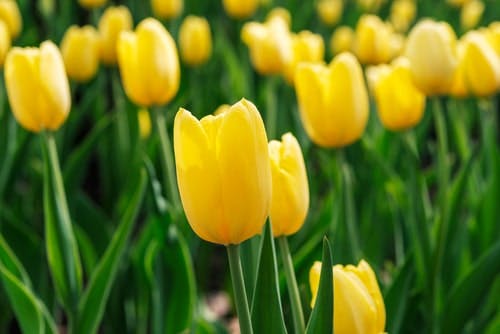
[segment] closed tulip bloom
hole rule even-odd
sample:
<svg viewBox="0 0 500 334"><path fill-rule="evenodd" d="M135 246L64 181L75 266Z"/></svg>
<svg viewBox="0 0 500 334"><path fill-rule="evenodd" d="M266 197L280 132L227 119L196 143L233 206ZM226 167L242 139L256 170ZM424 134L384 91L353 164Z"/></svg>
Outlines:
<svg viewBox="0 0 500 334"><path fill-rule="evenodd" d="M374 94L377 107L377 112L382 123L386 128L395 131L404 130L413 127L421 121L425 108L425 95L414 86L411 76L410 69L408 60L404 58L399 58L389 66L387 71L383 72L375 79L374 86Z"/></svg>
<svg viewBox="0 0 500 334"><path fill-rule="evenodd" d="M384 23L378 16L364 14L359 20L356 26L354 51L359 60L363 64L378 64L388 62L390 59L392 54L391 41L392 31L389 26Z"/></svg>
<svg viewBox="0 0 500 334"><path fill-rule="evenodd" d="M9 33L11 39L15 39L21 31L22 27L22 18L16 1L12 0L0 0L0 19L6 23Z"/></svg>
<svg viewBox="0 0 500 334"><path fill-rule="evenodd" d="M257 9L259 5L259 0L222 0L223 6L226 13L231 17L237 19L244 19L249 17L253 15Z"/></svg>
<svg viewBox="0 0 500 334"><path fill-rule="evenodd" d="M163 105L171 101L178 91L180 78L179 60L175 43L172 37L160 22L152 18L147 18L140 23L135 32L123 32L120 36L117 47L120 72L127 96L135 103L144 107L149 107L155 105Z"/></svg>
<svg viewBox="0 0 500 334"><path fill-rule="evenodd" d="M181 58L185 63L191 66L197 66L206 62L210 57L212 50L212 42L210 28L208 21L204 17L187 16L181 24L179 34L179 42Z"/></svg>
<svg viewBox="0 0 500 334"><path fill-rule="evenodd" d="M341 26L336 29L333 33L330 40L330 49L333 55L340 53L349 51L353 51L353 46L355 35L353 29L347 26Z"/></svg>
<svg viewBox="0 0 500 334"><path fill-rule="evenodd" d="M182 13L183 9L183 0L151 0L151 4L154 15L159 18L164 19L172 19L178 17Z"/></svg>
<svg viewBox="0 0 500 334"><path fill-rule="evenodd" d="M106 9L100 19L98 24L98 28L100 41L100 58L102 62L108 65L114 65L117 61L117 43L119 35L123 31L131 31L133 22L131 14L128 8L124 6L117 6L115 7L111 6Z"/></svg>
<svg viewBox="0 0 500 334"><path fill-rule="evenodd" d="M417 9L416 4L414 0L397 0L392 3L390 11L390 21L396 31L401 32L406 32L412 22L415 18Z"/></svg>
<svg viewBox="0 0 500 334"><path fill-rule="evenodd" d="M333 266L334 307L333 322L334 334L380 334L384 333L386 317L385 306L375 274L369 264L362 259L357 266L349 265L346 266L338 265ZM321 269L321 262L315 262L310 271L309 276L311 292L313 296L311 306L314 306L319 285L319 281Z"/></svg>
<svg viewBox="0 0 500 334"><path fill-rule="evenodd" d="M343 0L320 0L317 4L316 8L318 16L323 23L329 26L332 26L338 22L342 15L343 9Z"/></svg>
<svg viewBox="0 0 500 334"><path fill-rule="evenodd" d="M409 60L413 79L417 87L427 95L436 95L443 94L448 92L453 81L454 72L457 65L456 37L451 27L446 22L437 22L429 20L423 20L418 23L410 32L406 42L405 55Z"/></svg>
<svg viewBox="0 0 500 334"><path fill-rule="evenodd" d="M67 74L70 79L83 82L87 81L94 77L98 69L99 63L99 37L95 28L88 25L83 27L71 26L66 32L61 43L61 51L66 69Z"/></svg>
<svg viewBox="0 0 500 334"><path fill-rule="evenodd" d="M257 109L251 102L243 99L224 112L216 116L209 115L198 121L188 110L180 109L175 118L174 125L174 147L178 185L183 207L189 223L197 235L204 240L223 245L238 244L260 233L268 215L271 196L271 175L267 139L263 122Z"/></svg>
<svg viewBox="0 0 500 334"><path fill-rule="evenodd" d="M498 56L500 57L500 21L495 21L490 24L487 28L484 28L486 34L485 35L487 39L490 44L494 49Z"/></svg>
<svg viewBox="0 0 500 334"><path fill-rule="evenodd" d="M478 32L473 31L464 36L465 42L464 64L465 80L467 86L472 93L477 96L488 96L496 93L500 87L500 59L484 36Z"/></svg>
<svg viewBox="0 0 500 334"><path fill-rule="evenodd" d="M3 67L6 55L9 50L11 46L11 42L9 32L7 26L4 22L0 20L0 69L4 68Z"/></svg>
<svg viewBox="0 0 500 334"><path fill-rule="evenodd" d="M269 21L275 18L278 18L284 21L289 28L291 24L291 16L290 12L286 9L282 7L275 7L268 13L266 17L266 21Z"/></svg>
<svg viewBox="0 0 500 334"><path fill-rule="evenodd" d="M293 85L295 72L298 64L302 62L318 62L323 61L324 55L324 44L323 39L320 34L315 34L309 31L301 31L301 32L292 36L292 50L293 54L289 62L285 66L284 71L284 75L287 81Z"/></svg>
<svg viewBox="0 0 500 334"><path fill-rule="evenodd" d="M309 137L317 144L324 147L340 147L348 145L360 138L363 133L367 123L369 112L368 96L360 64L351 53L342 53L335 57L329 65L305 63L299 64L295 77L295 84L302 123Z"/></svg>
<svg viewBox="0 0 500 334"><path fill-rule="evenodd" d="M468 2L462 7L460 15L460 23L463 30L469 30L477 26L483 14L485 6L483 2L479 0L473 0Z"/></svg>
<svg viewBox="0 0 500 334"><path fill-rule="evenodd" d="M450 86L450 90L449 94L457 98L463 98L469 95L469 91L465 81L465 49L466 47L464 39L460 39L457 44L457 57L458 61L457 66L454 73L452 85Z"/></svg>
<svg viewBox="0 0 500 334"><path fill-rule="evenodd" d="M142 109L139 109L138 114L137 113L138 118L139 134L142 139L145 139L149 137L151 133L152 126L151 122L151 118L148 110L144 108L140 108Z"/></svg>
<svg viewBox="0 0 500 334"><path fill-rule="evenodd" d="M106 0L78 0L79 4L83 7L89 9L97 8L102 6L108 1Z"/></svg>
<svg viewBox="0 0 500 334"><path fill-rule="evenodd" d="M273 234L276 237L290 235L298 231L304 223L307 213L309 205L309 192L308 183L305 165L301 149L297 140L290 132L282 136L281 141L273 140L269 142L269 155L271 164L272 186L272 194L270 212L270 219L272 224Z"/></svg>
<svg viewBox="0 0 500 334"><path fill-rule="evenodd" d="M4 70L6 86L9 102L13 113L18 122L27 130L37 132L44 130L57 130L66 119L69 113L71 104L69 86L62 58L58 48L50 41L41 42L40 48L12 48L7 55Z"/></svg>

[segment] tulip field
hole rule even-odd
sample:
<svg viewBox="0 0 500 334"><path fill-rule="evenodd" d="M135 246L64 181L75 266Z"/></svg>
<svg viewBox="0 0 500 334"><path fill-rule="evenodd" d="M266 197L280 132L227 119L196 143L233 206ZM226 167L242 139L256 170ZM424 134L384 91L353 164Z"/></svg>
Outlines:
<svg viewBox="0 0 500 334"><path fill-rule="evenodd" d="M0 0L0 333L51 334L135 333L260 334L422 334L500 334L500 0L120 0Z"/></svg>

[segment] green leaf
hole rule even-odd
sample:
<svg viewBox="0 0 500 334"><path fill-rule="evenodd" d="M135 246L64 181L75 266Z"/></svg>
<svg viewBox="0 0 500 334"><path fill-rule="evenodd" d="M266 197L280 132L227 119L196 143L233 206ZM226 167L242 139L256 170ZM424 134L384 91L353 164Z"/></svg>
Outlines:
<svg viewBox="0 0 500 334"><path fill-rule="evenodd" d="M104 311L105 306L123 254L126 248L144 193L146 181L146 173L142 171L134 192L129 200L129 204L121 220L120 224L103 256L97 266L90 279L89 285L85 291L78 307L77 319L75 329L75 333L96 333Z"/></svg>
<svg viewBox="0 0 500 334"><path fill-rule="evenodd" d="M8 271L15 277L22 282L29 288L31 287L31 283L27 274L24 268L10 248L0 233L0 265L3 265L7 271Z"/></svg>
<svg viewBox="0 0 500 334"><path fill-rule="evenodd" d="M274 245L271 223L268 221L265 226L261 243L257 273L251 310L251 316L253 328L255 333L287 333L284 321L280 297L277 272L276 253Z"/></svg>
<svg viewBox="0 0 500 334"><path fill-rule="evenodd" d="M333 276L331 252L328 240L324 237L323 244L323 253L321 271L319 284L316 301L306 329L306 334L331 334L333 331L333 299L334 295L333 286Z"/></svg>
<svg viewBox="0 0 500 334"><path fill-rule="evenodd" d="M441 332L446 333L459 333L466 323L481 307L482 300L488 295L490 287L498 276L500 271L500 241L499 241L478 259L470 270L452 289L449 295L446 303L446 307L441 324Z"/></svg>

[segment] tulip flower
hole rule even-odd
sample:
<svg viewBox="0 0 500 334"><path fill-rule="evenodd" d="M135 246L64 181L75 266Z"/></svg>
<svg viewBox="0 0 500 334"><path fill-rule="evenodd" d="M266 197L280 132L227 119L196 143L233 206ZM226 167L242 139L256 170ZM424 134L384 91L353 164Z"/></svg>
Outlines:
<svg viewBox="0 0 500 334"><path fill-rule="evenodd" d="M224 0L222 1L225 12L231 17L238 19L244 19L249 17L253 15L257 9L259 5L259 0Z"/></svg>
<svg viewBox="0 0 500 334"><path fill-rule="evenodd" d="M302 122L309 137L317 144L324 147L340 147L348 145L360 138L363 133L367 123L369 112L368 96L360 64L351 53L343 53L336 56L329 65L305 63L299 64L295 78L295 85Z"/></svg>
<svg viewBox="0 0 500 334"><path fill-rule="evenodd" d="M333 266L334 303L333 326L335 334L380 334L384 333L386 317L385 307L381 292L377 282L375 274L369 264L362 259L357 266L349 265L346 266L338 265ZM318 290L321 268L321 262L315 262L310 271L309 276L311 292L313 297L311 305L313 308Z"/></svg>
<svg viewBox="0 0 500 334"><path fill-rule="evenodd" d="M336 24L342 16L343 8L343 0L321 0L317 3L316 10L318 15L320 19L325 25L332 26Z"/></svg>
<svg viewBox="0 0 500 334"><path fill-rule="evenodd" d="M26 129L33 132L39 132L43 130L57 130L63 123L69 114L71 102L70 98L69 85L60 51L51 41L42 42L39 49L14 47L8 53L5 62L5 81L9 102L13 113L17 121Z"/></svg>
<svg viewBox="0 0 500 334"><path fill-rule="evenodd" d="M79 4L83 7L89 9L97 8L102 6L108 1L106 0L78 0Z"/></svg>
<svg viewBox="0 0 500 334"><path fill-rule="evenodd" d="M247 23L243 26L241 36L242 40L249 48L251 61L256 70L262 75L279 74L283 72L286 65L291 61L293 56L291 36L289 30L288 24L285 20L278 16L272 16L264 23L253 22Z"/></svg>
<svg viewBox="0 0 500 334"><path fill-rule="evenodd" d="M7 26L11 40L17 37L21 31L22 27L22 18L16 1L12 0L0 0L0 20L5 22Z"/></svg>
<svg viewBox="0 0 500 334"><path fill-rule="evenodd" d="M99 37L95 28L88 25L83 27L72 26L68 29L63 37L61 44L61 51L68 77L77 81L85 82L94 77L98 69L99 63Z"/></svg>
<svg viewBox="0 0 500 334"><path fill-rule="evenodd" d="M2 21L0 19L0 69L4 68L3 67L6 55L9 50L11 46L11 41L7 25Z"/></svg>
<svg viewBox="0 0 500 334"><path fill-rule="evenodd" d="M392 3L390 11L390 21L395 30L399 32L406 32L412 22L415 18L417 9L416 4L414 0L397 0Z"/></svg>
<svg viewBox="0 0 500 334"><path fill-rule="evenodd" d="M152 18L147 18L140 23L135 32L123 32L120 36L117 46L119 69L127 96L135 103L144 107L163 105L169 102L176 94L179 88L180 74L179 63L176 45L172 37L160 22Z"/></svg>
<svg viewBox="0 0 500 334"><path fill-rule="evenodd" d="M388 62L392 54L391 41L392 29L377 16L364 14L359 20L356 26L355 33L355 38L354 51L359 60L363 64L376 64Z"/></svg>
<svg viewBox="0 0 500 334"><path fill-rule="evenodd" d="M305 221L309 204L309 192L308 183L305 165L300 146L296 138L290 132L282 136L281 141L273 140L269 142L269 155L271 164L272 186L272 195L270 211L270 218L272 223L273 235L276 237L293 234L298 231Z"/></svg>
<svg viewBox="0 0 500 334"><path fill-rule="evenodd" d="M469 30L477 26L483 14L485 7L484 3L479 0L472 0L463 5L460 15L460 23L463 30Z"/></svg>
<svg viewBox="0 0 500 334"><path fill-rule="evenodd" d="M164 19L172 19L178 17L182 13L183 9L183 0L151 0L151 5L154 15L159 18Z"/></svg>
<svg viewBox="0 0 500 334"><path fill-rule="evenodd" d="M324 56L324 44L323 39L320 34L315 34L309 31L302 31L298 34L292 34L292 51L293 55L287 64L285 64L284 75L287 81L292 85L294 81L295 70L300 62L319 62L323 60Z"/></svg>
<svg viewBox="0 0 500 334"><path fill-rule="evenodd" d="M206 62L210 57L212 50L212 42L210 28L208 21L205 18L192 16L187 16L181 24L179 34L179 42L181 58L185 63L191 66L198 66Z"/></svg>
<svg viewBox="0 0 500 334"><path fill-rule="evenodd" d="M151 122L151 118L148 110L143 108L140 108L137 115L138 118L139 134L142 139L145 139L149 137L151 133L152 126Z"/></svg>
<svg viewBox="0 0 500 334"><path fill-rule="evenodd" d="M463 38L458 41L457 46L457 56L458 62L453 78L452 84L450 88L449 94L455 97L459 98L463 98L469 95L469 91L465 81L465 50L466 46Z"/></svg>
<svg viewBox="0 0 500 334"><path fill-rule="evenodd" d="M174 120L174 147L178 185L183 207L189 223L197 235L206 241L225 245L238 244L260 233L268 215L271 196L271 175L267 139L262 119L256 107L244 98L217 116L208 115L199 121L188 110L180 109Z"/></svg>
<svg viewBox="0 0 500 334"><path fill-rule="evenodd" d="M336 29L333 33L330 40L330 48L331 52L335 55L343 52L352 51L353 49L353 45L355 36L353 29L347 26L341 26Z"/></svg>
<svg viewBox="0 0 500 334"><path fill-rule="evenodd" d="M278 18L284 21L289 28L291 24L291 16L290 12L286 9L282 7L275 7L267 14L266 18L267 22L275 18Z"/></svg>
<svg viewBox="0 0 500 334"><path fill-rule="evenodd" d="M117 41L119 36L122 31L130 31L132 28L132 17L128 8L124 6L117 6L115 7L111 6L106 9L100 19L98 24L98 28L100 40L100 58L102 62L108 65L114 65L117 61Z"/></svg>
<svg viewBox="0 0 500 334"><path fill-rule="evenodd" d="M496 21L491 23L488 27L483 29L486 37L491 46L492 46L499 57L500 57L500 21Z"/></svg>
<svg viewBox="0 0 500 334"><path fill-rule="evenodd" d="M456 51L456 37L451 27L446 22L437 22L429 20L422 20L410 32L406 44L405 55L409 60L413 79L417 87L427 95L436 95L443 94L448 92L453 81L454 72L458 62ZM427 51L432 50L432 52Z"/></svg>
<svg viewBox="0 0 500 334"><path fill-rule="evenodd" d="M419 123L422 118L425 108L425 95L415 87L411 78L410 67L408 60L404 58L398 58L388 67L386 71L380 71L378 77L374 78L373 89L379 117L384 127L394 131L404 130L412 127Z"/></svg>

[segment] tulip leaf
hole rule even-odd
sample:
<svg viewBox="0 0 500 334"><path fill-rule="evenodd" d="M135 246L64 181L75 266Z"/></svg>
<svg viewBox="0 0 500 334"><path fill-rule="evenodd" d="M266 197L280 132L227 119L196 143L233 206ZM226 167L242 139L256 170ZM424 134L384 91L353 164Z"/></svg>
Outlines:
<svg viewBox="0 0 500 334"><path fill-rule="evenodd" d="M271 223L268 221L265 226L260 249L259 262L257 271L257 275L252 302L251 316L254 333L287 333L283 316L279 290L277 271L276 253L274 245Z"/></svg>
<svg viewBox="0 0 500 334"><path fill-rule="evenodd" d="M146 174L143 170L140 175L139 179L133 187L134 191L129 200L127 209L124 213L120 223L110 243L103 256L98 263L94 272L78 306L78 311L75 329L75 333L96 333L113 283L122 257L126 249L130 235L142 201L144 193L146 181Z"/></svg>
<svg viewBox="0 0 500 334"><path fill-rule="evenodd" d="M468 273L454 285L447 299L446 307L441 324L441 332L446 333L459 333L471 316L480 309L482 300L487 296L492 285L497 278L500 271L500 241L498 241L491 248L478 259Z"/></svg>
<svg viewBox="0 0 500 334"><path fill-rule="evenodd" d="M323 250L322 263L319 284L316 301L308 322L306 330L306 334L331 334L333 331L333 296L334 292L333 287L333 276L331 252L328 240L324 237L323 244Z"/></svg>
<svg viewBox="0 0 500 334"><path fill-rule="evenodd" d="M29 288L31 287L31 283L27 274L24 268L13 252L8 245L0 233L0 265L4 266L6 271L8 271Z"/></svg>

